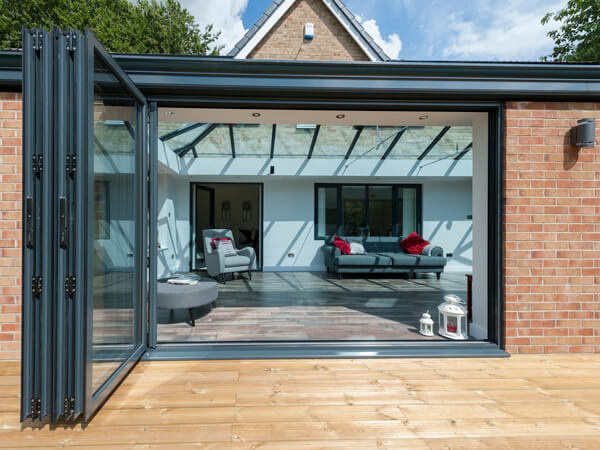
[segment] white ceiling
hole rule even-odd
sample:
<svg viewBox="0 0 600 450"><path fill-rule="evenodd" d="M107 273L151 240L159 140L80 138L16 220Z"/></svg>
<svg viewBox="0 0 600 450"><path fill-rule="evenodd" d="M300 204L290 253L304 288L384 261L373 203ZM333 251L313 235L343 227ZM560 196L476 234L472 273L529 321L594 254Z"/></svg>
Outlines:
<svg viewBox="0 0 600 450"><path fill-rule="evenodd" d="M220 123L233 124L237 123L252 124L260 123L273 124L309 124L332 125L368 125L391 126L467 126L472 125L473 118L487 113L465 112L411 111L362 111L340 110L335 111L313 110L279 110L257 109L218 109L196 108L159 108L159 122L194 123Z"/></svg>

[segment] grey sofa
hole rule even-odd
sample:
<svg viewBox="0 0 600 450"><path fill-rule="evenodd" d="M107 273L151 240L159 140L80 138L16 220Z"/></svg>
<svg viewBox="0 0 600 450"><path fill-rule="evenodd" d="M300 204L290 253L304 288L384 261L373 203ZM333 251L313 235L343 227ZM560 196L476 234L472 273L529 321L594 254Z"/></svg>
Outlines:
<svg viewBox="0 0 600 450"><path fill-rule="evenodd" d="M233 235L230 229L206 229L202 231L207 272L212 277L221 277L222 282L225 283L225 274L239 272L247 272L251 280L251 270L256 270L256 253L252 247L246 247L241 249L237 249ZM237 254L234 256L226 256L218 249L213 249L211 244L212 238L230 238Z"/></svg>
<svg viewBox="0 0 600 450"><path fill-rule="evenodd" d="M362 238L339 236L348 242L360 242L365 247L366 255L342 255L341 251L333 245L333 237L328 238L322 249L324 253L325 261L328 272L336 273L340 279L343 273L405 273L409 274L424 273L435 273L439 280L447 262L442 247L431 245L427 246L419 256L406 253L399 244L403 237L384 237L378 238L372 237Z"/></svg>

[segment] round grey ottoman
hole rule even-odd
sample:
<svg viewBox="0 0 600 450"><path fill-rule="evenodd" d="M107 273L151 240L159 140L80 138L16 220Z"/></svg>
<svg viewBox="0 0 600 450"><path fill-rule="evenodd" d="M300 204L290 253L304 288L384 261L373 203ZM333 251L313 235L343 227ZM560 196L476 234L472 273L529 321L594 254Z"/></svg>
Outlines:
<svg viewBox="0 0 600 450"><path fill-rule="evenodd" d="M192 308L201 306L212 303L218 298L218 285L215 280L208 278L201 278L197 284L193 285L179 285L162 282L157 283L157 308L164 309L188 309L190 314L190 319L192 326L195 326L195 321L192 314Z"/></svg>

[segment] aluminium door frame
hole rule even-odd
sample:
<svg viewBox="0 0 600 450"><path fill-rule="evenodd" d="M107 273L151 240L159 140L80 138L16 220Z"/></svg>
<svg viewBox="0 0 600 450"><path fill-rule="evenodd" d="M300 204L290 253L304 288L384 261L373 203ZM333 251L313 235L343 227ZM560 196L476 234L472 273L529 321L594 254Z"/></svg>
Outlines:
<svg viewBox="0 0 600 450"><path fill-rule="evenodd" d="M136 322L136 340L133 351L105 381L94 391L93 382L93 285L91 281L94 255L93 248L94 237L91 228L94 216L94 202L90 201L94 188L94 172L93 159L94 135L93 131L95 88L94 80L86 79L87 92L85 98L87 102L86 155L86 196L87 201L85 215L87 225L85 243L87 251L85 280L86 304L83 321L81 325L85 324L85 341L87 345L84 351L84 420L88 421L108 398L145 352L148 346L147 326L148 322L146 277L148 232L147 227L148 198L147 193L148 185L147 180L148 168L147 147L148 143L147 128L148 109L147 100L90 30L86 28L85 37L86 54L84 63L86 76L95 76L95 58L98 57L136 102L136 119L137 123L135 141L137 145L136 172L139 176L134 190L141 202L135 209L134 222L140 224L136 234L138 253L136 267L138 283L137 287L137 304L136 311L141 315L138 327Z"/></svg>
<svg viewBox="0 0 600 450"><path fill-rule="evenodd" d="M421 343L417 341L381 341L377 343L328 341L312 342L307 341L194 343L176 344L158 344L144 355L143 360L216 359L240 358L339 357L345 358L364 357L444 356L453 357L509 356L504 350L504 287L502 282L503 264L503 209L504 191L503 102L453 101L406 101L389 96L385 99L363 100L359 91L349 92L346 99L330 99L325 92L322 99L278 99L276 92L270 91L269 81L265 76L263 85L260 79L255 86L245 86L249 92L255 93L256 97L239 99L212 97L183 98L156 96L148 97L160 107L237 108L248 109L308 109L337 111L342 108L348 110L395 111L441 111L448 112L461 111L482 112L488 114L488 289L488 338L484 341L467 341L451 343Z"/></svg>

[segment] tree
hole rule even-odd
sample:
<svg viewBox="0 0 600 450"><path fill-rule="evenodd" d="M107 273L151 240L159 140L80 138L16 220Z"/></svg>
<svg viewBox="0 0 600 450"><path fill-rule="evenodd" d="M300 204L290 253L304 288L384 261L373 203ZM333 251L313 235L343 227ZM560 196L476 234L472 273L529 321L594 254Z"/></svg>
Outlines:
<svg viewBox="0 0 600 450"><path fill-rule="evenodd" d="M127 0L0 0L0 48L21 48L21 26L50 29L53 25L63 29L70 27L81 31L88 26L110 52L134 53L197 54L218 54L221 48L215 44L221 32L214 32L211 24L201 31L189 11L181 6L178 0L139 0L134 4Z"/></svg>
<svg viewBox="0 0 600 450"><path fill-rule="evenodd" d="M563 61L600 62L600 0L569 0L566 6L557 12L550 12L543 17L542 24L548 24L552 19L560 23L560 28L549 32L548 36L552 38L555 44L552 54L543 58L544 60Z"/></svg>

